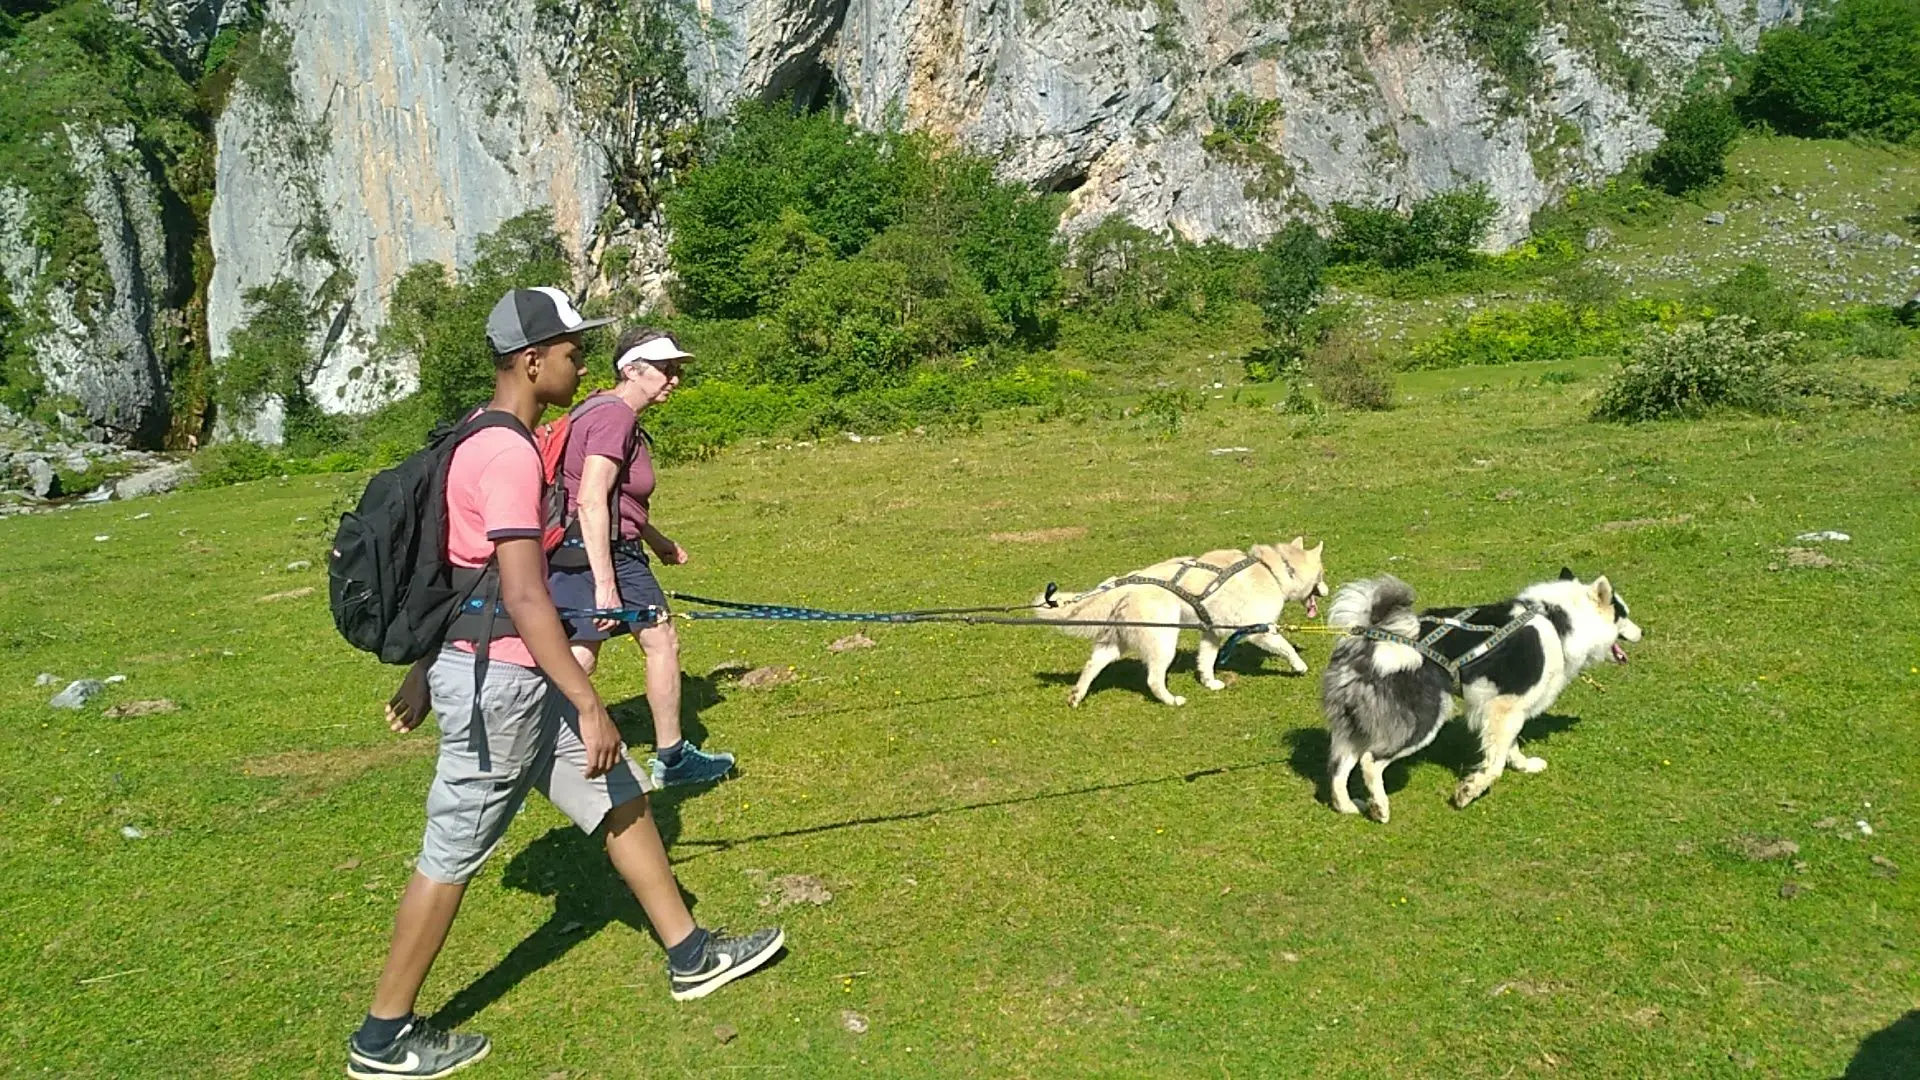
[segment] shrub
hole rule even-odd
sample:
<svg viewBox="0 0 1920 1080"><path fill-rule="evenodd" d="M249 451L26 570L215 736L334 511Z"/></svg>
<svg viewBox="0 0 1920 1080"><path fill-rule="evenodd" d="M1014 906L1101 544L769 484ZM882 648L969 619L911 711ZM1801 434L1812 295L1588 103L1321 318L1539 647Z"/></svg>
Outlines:
<svg viewBox="0 0 1920 1080"><path fill-rule="evenodd" d="M1723 95L1702 93L1688 96L1672 112L1664 125L1664 139L1648 161L1645 171L1648 180L1672 195L1682 195L1713 185L1725 175L1725 156L1740 132L1741 124L1730 100Z"/></svg>
<svg viewBox="0 0 1920 1080"><path fill-rule="evenodd" d="M1535 361L1557 361L1617 348L1619 321L1612 310L1578 309L1557 301L1520 307L1484 310L1454 321L1441 331L1411 348L1402 365L1406 369L1436 369Z"/></svg>
<svg viewBox="0 0 1920 1080"><path fill-rule="evenodd" d="M1761 333L1750 320L1739 316L1722 316L1707 323L1687 321L1669 331L1654 330L1638 343L1603 390L1594 411L1595 419L1630 422L1669 418L1693 418L1723 408L1765 413L1783 412L1791 402L1784 370L1800 336L1790 332Z"/></svg>
<svg viewBox="0 0 1920 1080"><path fill-rule="evenodd" d="M420 391L436 419L450 419L491 397L494 378L493 358L485 334L486 318L495 302L512 287L568 286L571 275L566 252L555 231L551 210L539 209L512 218L477 242L475 260L456 281L439 262L415 263L396 283L380 338L382 349L415 358L419 375Z"/></svg>
<svg viewBox="0 0 1920 1080"><path fill-rule="evenodd" d="M1812 137L1865 136L1899 142L1920 138L1920 6L1909 0L1840 0L1826 11L1808 16L1799 26L1782 26L1763 33L1746 87L1738 95L1737 106L1746 118L1768 124L1782 133Z"/></svg>
<svg viewBox="0 0 1920 1080"><path fill-rule="evenodd" d="M1063 279L1064 304L1116 330L1135 331L1144 329L1157 317L1168 314L1183 315L1200 322L1217 321L1237 303L1253 297L1257 288L1253 280L1256 261L1252 253L1215 241L1195 245L1175 236L1169 238L1139 227L1120 215L1110 215L1081 235L1070 246Z"/></svg>
<svg viewBox="0 0 1920 1080"><path fill-rule="evenodd" d="M1318 302L1322 291L1322 273L1328 258L1328 245L1311 226L1301 222L1292 222L1276 234L1261 248L1258 260L1259 276L1258 302L1271 330L1284 336L1296 336L1305 318Z"/></svg>
<svg viewBox="0 0 1920 1080"><path fill-rule="evenodd" d="M1727 278L1696 290L1689 299L1691 305L1717 315L1733 315L1745 318L1763 332L1783 331L1795 328L1801 319L1802 303L1797 292L1775 282L1768 268L1760 263L1747 263Z"/></svg>
<svg viewBox="0 0 1920 1080"><path fill-rule="evenodd" d="M1856 321L1852 326L1847 341L1847 350L1853 355L1866 358L1881 359L1895 359L1905 351L1907 334L1897 323L1873 319Z"/></svg>
<svg viewBox="0 0 1920 1080"><path fill-rule="evenodd" d="M1464 266L1472 261L1500 206L1481 185L1435 194L1419 201L1406 215L1389 208L1365 208L1337 202L1333 208L1335 227L1330 247L1331 260L1338 263L1369 263L1389 270L1433 263Z"/></svg>
<svg viewBox="0 0 1920 1080"><path fill-rule="evenodd" d="M1365 411L1379 411L1391 408L1393 395L1392 376L1372 344L1349 332L1337 331L1329 336L1306 360L1306 370L1325 401L1350 409Z"/></svg>

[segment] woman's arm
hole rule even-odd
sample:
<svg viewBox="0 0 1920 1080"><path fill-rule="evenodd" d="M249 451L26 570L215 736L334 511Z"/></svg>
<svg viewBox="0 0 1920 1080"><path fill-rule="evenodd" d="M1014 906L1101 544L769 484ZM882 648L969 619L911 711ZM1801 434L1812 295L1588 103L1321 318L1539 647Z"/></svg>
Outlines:
<svg viewBox="0 0 1920 1080"><path fill-rule="evenodd" d="M595 585L596 607L611 608L621 606L613 565L611 541L614 491L621 465L615 459L599 455L588 455L583 462L578 504L578 515L582 537Z"/></svg>

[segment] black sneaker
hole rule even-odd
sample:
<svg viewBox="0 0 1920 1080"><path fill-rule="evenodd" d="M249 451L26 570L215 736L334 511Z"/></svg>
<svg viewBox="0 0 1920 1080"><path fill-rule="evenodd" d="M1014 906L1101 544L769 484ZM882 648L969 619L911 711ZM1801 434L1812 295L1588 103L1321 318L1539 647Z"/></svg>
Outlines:
<svg viewBox="0 0 1920 1080"><path fill-rule="evenodd" d="M682 1001L704 997L727 983L750 973L773 958L784 945L784 931L778 928L768 928L738 937L725 936L721 931L713 931L699 966L691 972L682 973L669 967L672 998Z"/></svg>
<svg viewBox="0 0 1920 1080"><path fill-rule="evenodd" d="M444 1032L416 1015L389 1047L377 1053L367 1051L358 1044L357 1035L349 1039L349 1058L346 1074L356 1080L376 1080L399 1077L427 1080L447 1076L481 1060L490 1053L490 1041L486 1035Z"/></svg>

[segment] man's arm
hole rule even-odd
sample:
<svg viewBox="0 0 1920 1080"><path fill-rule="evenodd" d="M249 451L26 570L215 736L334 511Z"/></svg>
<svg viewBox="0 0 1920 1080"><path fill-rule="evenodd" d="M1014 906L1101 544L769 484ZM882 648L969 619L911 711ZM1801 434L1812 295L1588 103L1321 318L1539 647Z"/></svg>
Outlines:
<svg viewBox="0 0 1920 1080"><path fill-rule="evenodd" d="M567 635L550 596L543 550L538 537L500 539L495 548L502 600L517 632L543 673L579 711L581 736L588 756L587 778L603 775L620 762L621 737L587 675L573 657Z"/></svg>

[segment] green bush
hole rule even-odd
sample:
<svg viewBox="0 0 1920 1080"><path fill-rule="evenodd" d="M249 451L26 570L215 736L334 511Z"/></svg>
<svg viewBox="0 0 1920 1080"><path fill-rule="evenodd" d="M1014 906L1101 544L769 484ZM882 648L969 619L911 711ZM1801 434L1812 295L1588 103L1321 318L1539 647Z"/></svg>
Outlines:
<svg viewBox="0 0 1920 1080"><path fill-rule="evenodd" d="M1763 264L1748 262L1727 278L1694 290L1689 299L1690 304L1714 315L1734 315L1747 319L1764 333L1796 329L1802 316L1803 302L1796 291L1775 281L1769 269Z"/></svg>
<svg viewBox="0 0 1920 1080"><path fill-rule="evenodd" d="M1480 184L1470 187L1439 193L1418 201L1405 215L1391 208L1368 208L1339 202L1333 206L1334 228L1329 251L1332 262L1347 264L1372 264L1389 270L1438 263L1459 267L1471 264L1500 206Z"/></svg>
<svg viewBox="0 0 1920 1080"><path fill-rule="evenodd" d="M1702 93L1688 96L1669 115L1664 125L1664 140L1646 163L1645 174L1648 180L1672 195L1682 195L1716 184L1725 174L1725 156L1741 131L1741 123L1730 100L1723 95Z"/></svg>
<svg viewBox="0 0 1920 1080"><path fill-rule="evenodd" d="M1284 337L1296 337L1307 316L1319 302L1323 285L1323 271L1329 256L1329 246L1310 225L1294 221L1274 235L1260 250L1257 264L1259 271L1258 302L1271 330Z"/></svg>
<svg viewBox="0 0 1920 1080"><path fill-rule="evenodd" d="M1306 358L1305 371L1325 401L1349 409L1361 411L1381 411L1393 407L1393 383L1391 373L1373 345L1350 332L1340 331L1330 335Z"/></svg>
<svg viewBox="0 0 1920 1080"><path fill-rule="evenodd" d="M1619 370L1604 387L1593 413L1595 419L1628 422L1673 418L1694 418L1721 408L1769 414L1786 411L1792 402L1787 368L1800 336L1790 332L1763 332L1742 316L1722 316L1706 322L1687 321L1669 331L1654 330L1634 346Z"/></svg>
<svg viewBox="0 0 1920 1080"><path fill-rule="evenodd" d="M486 317L495 303L511 287L568 286L571 274L565 250L555 231L551 210L539 209L514 217L478 240L474 262L455 280L440 262L415 263L397 282L389 302L388 318L380 333L381 349L415 358L419 374L419 390L435 419L450 419L491 397L494 378L493 358L485 334Z"/></svg>
<svg viewBox="0 0 1920 1080"><path fill-rule="evenodd" d="M1402 365L1408 370L1452 368L1522 362L1557 361L1605 351L1618 346L1618 325L1610 310L1578 309L1556 300L1517 308L1494 308L1451 320L1444 329L1410 349Z"/></svg>
<svg viewBox="0 0 1920 1080"><path fill-rule="evenodd" d="M1176 236L1166 237L1142 228L1120 215L1110 215L1072 241L1063 272L1062 303L1115 330L1140 331L1162 315L1178 315L1199 322L1217 322L1239 303L1255 296L1255 260L1252 253L1213 240L1197 245Z"/></svg>
<svg viewBox="0 0 1920 1080"><path fill-rule="evenodd" d="M1920 139L1920 5L1910 0L1839 0L1828 9L1808 15L1798 26L1781 26L1763 33L1746 87L1737 96L1737 106L1745 118L1768 124L1781 133L1812 137L1864 136L1902 143Z"/></svg>

